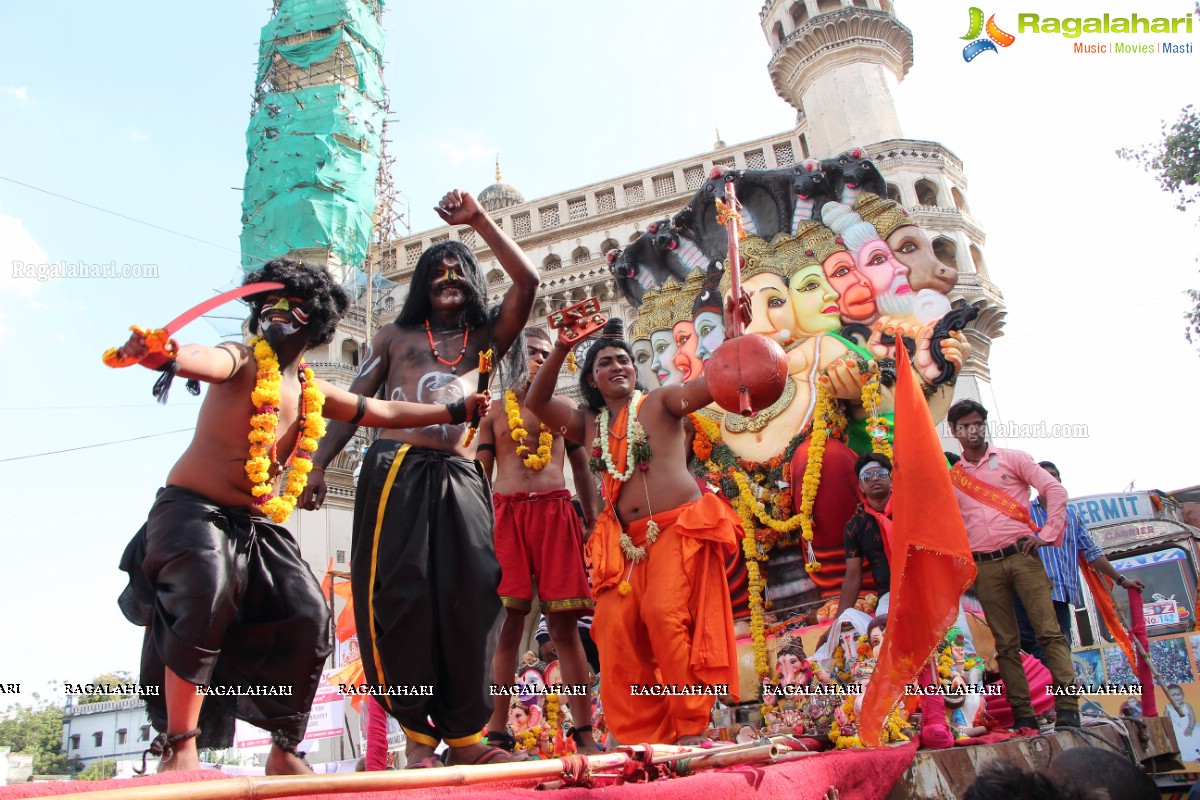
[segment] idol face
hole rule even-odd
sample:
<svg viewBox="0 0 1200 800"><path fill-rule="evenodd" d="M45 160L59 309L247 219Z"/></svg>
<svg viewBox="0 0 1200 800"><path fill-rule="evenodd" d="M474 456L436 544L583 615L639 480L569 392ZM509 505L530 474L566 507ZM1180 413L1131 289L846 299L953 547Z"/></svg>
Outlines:
<svg viewBox="0 0 1200 800"><path fill-rule="evenodd" d="M694 322L694 328L698 339L697 356L703 361L707 361L724 340L724 325L721 315L710 311L703 311L696 315Z"/></svg>
<svg viewBox="0 0 1200 800"><path fill-rule="evenodd" d="M781 275L771 272L761 272L743 281L742 287L750 296L752 312L752 319L745 332L750 333L760 333L777 340L791 337L791 330L794 326L786 282Z"/></svg>
<svg viewBox="0 0 1200 800"><path fill-rule="evenodd" d="M825 259L822 265L823 272L830 285L837 294L839 312L848 320L867 320L876 314L876 308L874 294L871 284L857 268L851 255L845 251L839 251Z"/></svg>
<svg viewBox="0 0 1200 800"><path fill-rule="evenodd" d="M699 340L692 321L677 322L673 327L672 334L677 350L673 363L682 375L682 380L686 381L700 374L703 368L703 361L697 356Z"/></svg>
<svg viewBox="0 0 1200 800"><path fill-rule="evenodd" d="M794 654L790 653L780 656L775 667L781 676L781 683L788 684L795 684L799 682L802 673L803 665L802 660Z"/></svg>
<svg viewBox="0 0 1200 800"><path fill-rule="evenodd" d="M930 289L944 295L950 292L959 280L957 270L941 262L934 252L931 241L921 229L914 225L907 225L897 229L888 237L887 242L896 259L906 266L909 271L908 280L914 291Z"/></svg>
<svg viewBox="0 0 1200 800"><path fill-rule="evenodd" d="M650 339L637 339L632 344L635 364L639 381L644 387L653 387L658 385L658 378L652 367L653 357L654 357L652 345Z"/></svg>
<svg viewBox="0 0 1200 800"><path fill-rule="evenodd" d="M657 385L669 385L681 383L683 379L682 374L674 363L678 350L671 330L665 329L652 332L650 340L653 352L651 368L655 375Z"/></svg>
<svg viewBox="0 0 1200 800"><path fill-rule="evenodd" d="M793 336L814 335L837 330L841 325L837 294L828 282L820 265L813 264L803 266L791 274L789 281L789 291L794 321Z"/></svg>
<svg viewBox="0 0 1200 800"><path fill-rule="evenodd" d="M909 269L896 259L884 241L878 238L874 238L867 241L854 257L855 262L859 270L869 282L877 298L888 292L892 287L897 277L902 276L906 277Z"/></svg>

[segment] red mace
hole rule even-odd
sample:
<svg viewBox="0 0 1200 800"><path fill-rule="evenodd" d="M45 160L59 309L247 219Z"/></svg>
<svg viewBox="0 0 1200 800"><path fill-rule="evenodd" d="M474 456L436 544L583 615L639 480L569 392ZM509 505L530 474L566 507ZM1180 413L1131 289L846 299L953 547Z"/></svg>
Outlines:
<svg viewBox="0 0 1200 800"><path fill-rule="evenodd" d="M734 182L727 179L725 193L727 209L724 214L729 246L728 267L731 279L731 295L734 299L735 309L731 321L733 327L730 338L714 351L703 369L709 389L716 403L726 411L751 416L773 404L782 396L789 378L786 354L780 345L769 337L759 334L745 334L740 309L741 293L740 220Z"/></svg>

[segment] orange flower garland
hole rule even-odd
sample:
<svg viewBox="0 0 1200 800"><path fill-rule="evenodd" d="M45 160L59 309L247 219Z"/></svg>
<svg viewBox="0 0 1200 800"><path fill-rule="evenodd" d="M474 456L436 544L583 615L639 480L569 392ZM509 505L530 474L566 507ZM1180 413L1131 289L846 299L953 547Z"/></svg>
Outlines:
<svg viewBox="0 0 1200 800"><path fill-rule="evenodd" d="M318 387L313 370L301 361L299 372L301 385L301 409L298 421L300 428L295 451L284 467L292 466L283 493L277 496L271 483L270 471L277 441L282 380L278 357L263 337L257 337L251 342L257 367L257 382L250 399L257 412L251 418L249 457L245 463L245 471L252 484L251 494L260 500L257 507L274 522L283 523L288 519L305 487L313 465L312 457L325 431L325 422L321 414L325 398Z"/></svg>
<svg viewBox="0 0 1200 800"><path fill-rule="evenodd" d="M504 405L511 436L514 442L519 442L516 452L520 456L530 452L530 448L524 443L524 439L528 434L524 427L524 422L521 416L518 402L514 390L507 390L504 394ZM523 465L530 470L539 471L543 469L550 463L553 440L553 432L542 422L539 432L538 447L536 452L523 457Z"/></svg>

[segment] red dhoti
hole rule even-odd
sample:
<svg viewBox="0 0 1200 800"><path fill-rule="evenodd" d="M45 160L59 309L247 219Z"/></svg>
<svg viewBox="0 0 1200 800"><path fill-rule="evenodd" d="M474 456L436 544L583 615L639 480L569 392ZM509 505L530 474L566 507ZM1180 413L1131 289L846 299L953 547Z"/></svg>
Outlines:
<svg viewBox="0 0 1200 800"><path fill-rule="evenodd" d="M501 567L501 578L498 591L505 607L527 612L531 607L534 578L542 608L549 612L591 609L593 605L584 564L581 527L567 490L537 493L521 492L510 495L494 494L494 542L496 555Z"/></svg>

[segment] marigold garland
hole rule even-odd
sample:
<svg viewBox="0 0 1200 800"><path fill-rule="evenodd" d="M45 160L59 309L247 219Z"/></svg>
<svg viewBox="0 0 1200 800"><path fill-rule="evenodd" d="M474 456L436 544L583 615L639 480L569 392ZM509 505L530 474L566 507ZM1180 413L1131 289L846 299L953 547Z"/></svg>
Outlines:
<svg viewBox="0 0 1200 800"><path fill-rule="evenodd" d="M528 433L525 429L515 391L510 389L504 392L504 406L512 439L519 444L515 450L519 456L523 456L523 464L527 468L534 471L539 471L543 469L550 463L553 443L553 434L543 422L540 425L537 451L526 456L522 454L529 453L530 448L523 442Z"/></svg>
<svg viewBox="0 0 1200 800"><path fill-rule="evenodd" d="M807 463L802 482L802 492L799 513L801 520L802 538L805 542L806 560L805 570L810 574L821 570L821 564L817 561L812 547L813 533L813 509L820 482L820 478L825 448L829 433L829 418L831 407L831 397L824 381L817 384L817 396L813 419L813 429L810 438Z"/></svg>
<svg viewBox="0 0 1200 800"><path fill-rule="evenodd" d="M872 452L886 456L890 459L894 456L890 436L890 427L887 421L880 412L881 400L880 380L877 368L873 368L862 388L861 399L863 408L868 414L866 421L866 429L872 445Z"/></svg>
<svg viewBox="0 0 1200 800"><path fill-rule="evenodd" d="M321 414L325 398L317 385L313 372L303 361L298 368L301 386L301 407L298 422L300 429L293 454L282 467L292 466L283 493L277 496L271 484L270 470L275 453L281 396L282 376L277 355L263 337L256 337L251 343L256 362L257 380L250 400L256 410L251 419L249 458L245 461L245 471L252 484L251 494L260 500L258 506L273 522L282 523L288 519L305 487L313 465L312 458L325 431L325 422Z"/></svg>

